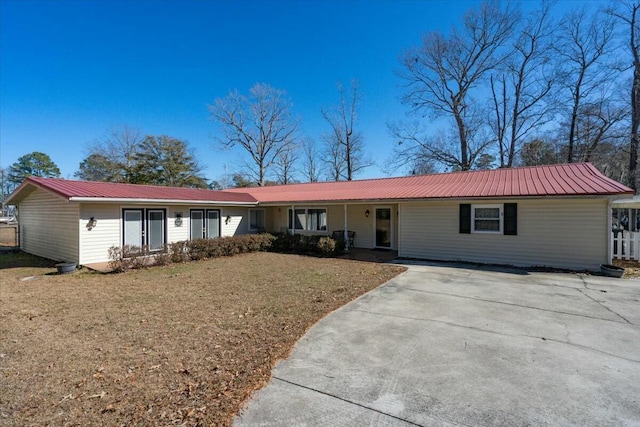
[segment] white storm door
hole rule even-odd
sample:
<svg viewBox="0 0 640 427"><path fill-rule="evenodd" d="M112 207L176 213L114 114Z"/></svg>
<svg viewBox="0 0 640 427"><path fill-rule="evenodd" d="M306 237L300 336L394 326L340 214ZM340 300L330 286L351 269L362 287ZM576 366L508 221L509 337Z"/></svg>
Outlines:
<svg viewBox="0 0 640 427"><path fill-rule="evenodd" d="M123 210L124 226L123 244L140 248L143 246L143 210Z"/></svg>
<svg viewBox="0 0 640 427"><path fill-rule="evenodd" d="M165 218L165 214L164 210L148 210L147 213L148 218L147 231L147 237L149 250L152 251L162 250L165 243L165 230L164 226Z"/></svg>

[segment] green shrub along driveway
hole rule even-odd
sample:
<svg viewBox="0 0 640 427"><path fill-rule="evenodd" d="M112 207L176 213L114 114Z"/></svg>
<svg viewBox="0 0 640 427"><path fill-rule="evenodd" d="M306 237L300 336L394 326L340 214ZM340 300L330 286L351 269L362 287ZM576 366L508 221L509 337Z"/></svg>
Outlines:
<svg viewBox="0 0 640 427"><path fill-rule="evenodd" d="M640 425L640 282L577 274L529 273L522 270L499 269L415 263L406 272L333 313L318 323L300 340L289 358L276 366L270 383L252 398L235 422L235 426L328 426L377 425L393 426L598 425Z"/></svg>

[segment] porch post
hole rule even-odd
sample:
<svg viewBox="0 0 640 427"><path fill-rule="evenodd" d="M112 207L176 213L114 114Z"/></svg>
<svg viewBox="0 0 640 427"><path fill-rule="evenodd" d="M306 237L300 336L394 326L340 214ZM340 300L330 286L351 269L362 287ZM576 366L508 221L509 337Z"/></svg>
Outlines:
<svg viewBox="0 0 640 427"><path fill-rule="evenodd" d="M344 204L344 226L343 237L345 244L345 252L349 252L349 246L348 231L347 210L347 204Z"/></svg>
<svg viewBox="0 0 640 427"><path fill-rule="evenodd" d="M291 233L293 236L295 233L295 220L296 222L295 213L295 205L292 205L291 208L291 218L292 222ZM287 214L287 226L288 224L288 218L289 220L288 212Z"/></svg>

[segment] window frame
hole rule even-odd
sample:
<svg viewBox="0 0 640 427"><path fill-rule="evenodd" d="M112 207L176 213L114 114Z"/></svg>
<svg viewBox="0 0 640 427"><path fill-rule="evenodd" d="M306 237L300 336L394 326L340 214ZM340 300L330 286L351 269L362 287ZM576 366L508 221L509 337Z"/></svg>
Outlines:
<svg viewBox="0 0 640 427"><path fill-rule="evenodd" d="M253 209L249 209L248 220L248 229L250 232L257 231L264 231L266 227L266 210L263 208L251 208ZM252 227L252 225L251 216L253 212L262 212L262 224L257 224L257 227Z"/></svg>
<svg viewBox="0 0 640 427"><path fill-rule="evenodd" d="M503 204L471 204L471 233L478 234L503 234L504 226L504 208ZM499 221L499 230L476 230L476 209L498 209L498 218L493 218L489 219L485 218L480 218L477 220L484 221Z"/></svg>
<svg viewBox="0 0 640 427"><path fill-rule="evenodd" d="M290 207L288 208L287 219L287 229L291 232L299 231L309 233L319 233L317 234L327 233L328 225L328 211L327 207L323 206L297 207L296 205L295 211ZM311 229L307 228L310 224L309 210L318 211L324 211L324 224L325 222L324 229ZM300 211L304 211L304 219L301 223L301 228L297 228L293 229L295 226L295 212L299 212Z"/></svg>

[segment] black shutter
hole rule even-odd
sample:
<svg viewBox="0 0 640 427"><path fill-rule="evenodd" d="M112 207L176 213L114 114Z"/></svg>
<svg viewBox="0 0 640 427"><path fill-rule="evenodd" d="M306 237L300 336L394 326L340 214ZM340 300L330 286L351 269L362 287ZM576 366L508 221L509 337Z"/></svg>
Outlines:
<svg viewBox="0 0 640 427"><path fill-rule="evenodd" d="M459 227L459 232L468 234L471 233L471 204L460 204Z"/></svg>
<svg viewBox="0 0 640 427"><path fill-rule="evenodd" d="M504 235L517 235L517 203L505 203L504 206Z"/></svg>

